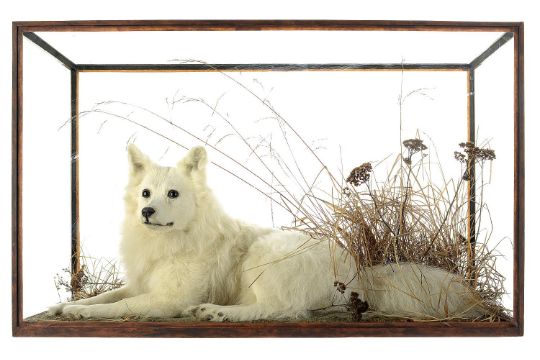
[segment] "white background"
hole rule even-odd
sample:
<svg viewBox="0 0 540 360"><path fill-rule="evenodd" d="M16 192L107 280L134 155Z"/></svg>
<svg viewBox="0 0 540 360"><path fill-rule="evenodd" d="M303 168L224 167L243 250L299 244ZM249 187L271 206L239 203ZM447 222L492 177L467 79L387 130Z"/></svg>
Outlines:
<svg viewBox="0 0 540 360"><path fill-rule="evenodd" d="M26 1L13 6L11 10L2 3L2 67L1 108L3 112L0 131L1 141L2 186L5 194L4 209L10 209L10 140L11 98L10 94L11 54L11 20L34 20L172 18L307 18L366 19L526 21L526 62L527 126L527 195L528 200L527 223L534 223L538 213L532 200L538 197L537 190L531 186L539 181L533 156L538 145L534 138L538 128L534 120L538 115L538 108L533 99L538 95L537 85L531 80L538 77L537 70L530 65L539 62L537 43L539 31L533 9L518 1L511 3L494 1L474 4L457 1L445 9L433 4L410 1L401 6L387 2L378 9L364 4L340 2L315 4L285 2L281 9L279 0L262 6L248 3L240 4L236 8L229 3L211 6L207 3L194 5L190 2L167 4L154 1L151 8L137 7L134 3L115 5L109 2L94 1L90 9L85 3L84 11L75 11L73 1L57 6ZM538 294L533 275L538 272L538 265L533 256L539 250L532 231L527 232L527 274L526 333L525 338L507 339L325 339L320 340L274 339L219 339L215 340L199 339L190 340L170 339L143 340L127 339L109 339L105 340L87 339L10 339L11 326L10 263L10 212L6 210L0 219L3 243L0 262L2 266L2 306L0 310L3 344L1 352L11 358L34 354L44 358L57 358L63 355L76 353L82 359L118 352L116 356L130 356L134 358L147 358L157 353L163 356L225 356L271 358L278 356L300 356L308 358L339 356L395 356L421 358L450 358L480 356L488 358L501 358L519 355L525 359L539 333L535 324L539 319L534 300Z"/></svg>
<svg viewBox="0 0 540 360"><path fill-rule="evenodd" d="M80 233L83 256L117 260L127 178L126 143L134 142L157 163L174 166L186 151L167 139L175 141L188 148L206 142L210 159L265 192L270 193L268 186L216 152L212 146L229 155L274 186L285 185L289 198L301 199L308 184L312 184L321 166L288 127L285 141L273 113L256 98L265 99L300 134L339 182L356 166L367 161L375 162L374 178L381 183L385 180L400 150L400 115L399 96L402 91L401 122L402 139L421 137L428 146L426 168L418 177L426 183L428 171L435 186L444 189L439 166L445 181L451 181L448 203L464 169L453 157L459 143L467 140L467 80L465 71L333 71L267 72L142 72L84 72L79 75L79 173ZM23 279L24 292L23 317L36 314L59 300L52 279L60 270L69 266L70 230L69 115L69 70L29 40L24 40L24 177L23 232L25 236ZM456 58L467 63L489 46L502 33L472 33L392 32L292 32L291 39L280 32L231 32L230 46L237 46L232 62L250 62L254 51L241 45L262 33L265 49L273 49L269 58L262 57L252 60L285 62L292 56L295 62L345 61L350 55L345 44L361 44L356 61L366 61L366 53L381 61L423 62ZM477 70L476 122L478 143L495 147L498 157L484 169L485 197L490 213L484 211L478 243L484 243L484 233L492 233L487 246L498 253L497 269L506 279L505 307L512 308L512 290L513 172L513 103L513 41L509 41ZM49 34L40 34L56 48L76 62L84 62L79 53L94 47L95 62L142 62L136 51L127 59L129 41L141 37L140 49L149 45L144 36L154 35L153 44L164 38L154 60L163 63L174 56L164 44L183 43L177 55L192 59L199 48L208 50L201 60L222 63L221 50L212 49L212 35L223 36L218 32L177 32L179 39L168 39L171 33L135 33L116 39L123 46L121 51L110 45L104 50L95 45L96 37L61 33L70 43L65 45ZM246 222L268 227L291 226L291 215L243 182L213 165L208 166L208 183L227 213ZM332 186L326 173L322 173L314 184L313 195L329 201ZM319 50L314 53L298 51L298 44L311 44L320 36L318 50L332 44L331 59ZM268 156L268 149L260 144L263 136L282 159L280 165ZM234 131L239 132L266 164L266 169ZM134 121L169 138L161 137L128 121ZM442 49L430 55L427 48L436 44ZM97 41L108 43L110 39L99 34ZM202 140L189 136L178 128L187 130ZM181 101L183 97L208 102ZM47 170L55 176L40 176ZM50 145L46 147L39 146L45 139ZM109 113L86 112L98 109ZM290 156L289 145L293 149L294 159ZM386 50L378 55L378 47Z"/></svg>

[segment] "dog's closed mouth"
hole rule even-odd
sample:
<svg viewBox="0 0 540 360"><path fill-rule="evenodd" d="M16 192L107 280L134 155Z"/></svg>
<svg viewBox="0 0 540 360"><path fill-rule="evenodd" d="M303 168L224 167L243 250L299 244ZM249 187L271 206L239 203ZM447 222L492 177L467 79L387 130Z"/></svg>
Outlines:
<svg viewBox="0 0 540 360"><path fill-rule="evenodd" d="M145 225L156 226L161 226L159 227L168 226L172 226L173 224L173 222L170 222L166 224L160 224L156 223L144 222Z"/></svg>

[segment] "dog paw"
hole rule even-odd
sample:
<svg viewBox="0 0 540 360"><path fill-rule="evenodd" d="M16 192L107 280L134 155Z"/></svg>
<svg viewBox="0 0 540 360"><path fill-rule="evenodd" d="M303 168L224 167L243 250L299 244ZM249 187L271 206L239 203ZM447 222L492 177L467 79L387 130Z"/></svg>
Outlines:
<svg viewBox="0 0 540 360"><path fill-rule="evenodd" d="M77 319L89 318L91 315L90 306L84 305L68 305L63 308L62 314Z"/></svg>
<svg viewBox="0 0 540 360"><path fill-rule="evenodd" d="M220 322L226 322L231 321L230 317L227 313L222 306L211 304L201 304L203 305L192 306L186 310L186 314L193 316L199 320L205 321Z"/></svg>
<svg viewBox="0 0 540 360"><path fill-rule="evenodd" d="M64 308L67 305L64 303L59 303L61 304L54 305L49 307L47 311L48 314L51 315L61 315Z"/></svg>

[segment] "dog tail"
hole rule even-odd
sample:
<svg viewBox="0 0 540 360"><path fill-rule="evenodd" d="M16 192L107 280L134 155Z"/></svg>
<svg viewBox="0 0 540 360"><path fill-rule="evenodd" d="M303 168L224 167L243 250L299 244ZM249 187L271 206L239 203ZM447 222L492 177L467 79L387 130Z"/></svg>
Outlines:
<svg viewBox="0 0 540 360"><path fill-rule="evenodd" d="M466 284L465 280L457 275L438 268L425 265L410 263L379 265L362 270L359 283L360 291L360 298L366 301L374 312L385 316L418 319L438 320L461 319L475 319L484 318L492 313L485 305L483 301L476 291Z"/></svg>

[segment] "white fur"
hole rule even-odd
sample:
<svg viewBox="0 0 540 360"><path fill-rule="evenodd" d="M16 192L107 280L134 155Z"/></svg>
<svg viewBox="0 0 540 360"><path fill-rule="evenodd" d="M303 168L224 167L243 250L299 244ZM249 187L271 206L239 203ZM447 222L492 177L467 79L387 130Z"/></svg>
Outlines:
<svg viewBox="0 0 540 360"><path fill-rule="evenodd" d="M244 321L273 318L301 318L309 316L311 310L346 303L351 291L358 292L361 299L367 300L372 310L392 316L433 319L478 317L482 312L473 294L458 277L442 270L422 265L410 264L381 265L362 270L359 281L356 277L356 267L340 248L330 251L331 242L311 239L302 233L254 227L232 219L223 212L206 184L206 153L203 147L193 148L175 168L160 167L152 162L132 144L129 148L130 178L125 197L126 210L121 251L127 275L127 284L122 288L91 298L54 306L48 310L52 313L70 314L77 317L116 318L129 316L156 317L169 317L190 314L202 320L221 321ZM172 226L155 226L146 224L140 210L148 205L157 211L149 219L153 222L163 225L173 222ZM336 291L334 281L349 283L344 295ZM179 198L171 199L166 195L171 188L180 192ZM142 189L150 189L151 195L148 199L141 196Z"/></svg>

